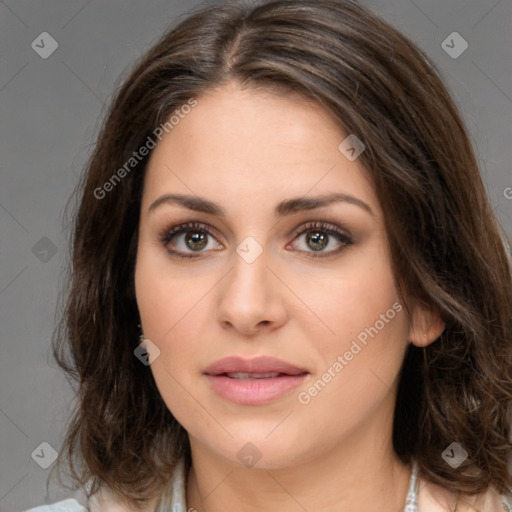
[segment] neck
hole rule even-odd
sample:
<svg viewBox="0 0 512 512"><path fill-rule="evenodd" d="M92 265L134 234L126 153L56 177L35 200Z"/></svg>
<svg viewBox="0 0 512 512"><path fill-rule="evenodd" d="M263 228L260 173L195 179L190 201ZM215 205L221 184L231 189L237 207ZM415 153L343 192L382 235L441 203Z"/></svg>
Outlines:
<svg viewBox="0 0 512 512"><path fill-rule="evenodd" d="M372 432L364 432L361 428L335 450L327 446L324 453L315 449L315 455L276 469L247 468L219 456L192 441L192 466L188 476L187 489L187 511L191 507L202 512L218 512L228 510L236 510L240 512L263 510L270 512L294 512L306 510L365 512L373 507L383 510L402 510L404 506L411 472L411 466L403 464L392 450L390 435L385 442Z"/></svg>

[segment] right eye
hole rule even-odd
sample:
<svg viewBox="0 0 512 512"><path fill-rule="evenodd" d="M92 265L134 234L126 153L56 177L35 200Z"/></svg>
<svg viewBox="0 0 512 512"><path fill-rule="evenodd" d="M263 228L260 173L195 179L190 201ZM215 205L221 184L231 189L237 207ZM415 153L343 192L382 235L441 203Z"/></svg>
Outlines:
<svg viewBox="0 0 512 512"><path fill-rule="evenodd" d="M162 244L172 256L179 258L192 258L199 257L201 252L205 252L204 249L208 249L208 237L213 237L212 233L207 225L195 222L180 224L167 229L159 235L159 239ZM218 249L223 247L217 242L211 244L210 249ZM177 247L178 245L178 250L170 248L170 245ZM179 244L181 238L181 248ZM192 251L187 253L187 250ZM175 241L177 238L178 242Z"/></svg>

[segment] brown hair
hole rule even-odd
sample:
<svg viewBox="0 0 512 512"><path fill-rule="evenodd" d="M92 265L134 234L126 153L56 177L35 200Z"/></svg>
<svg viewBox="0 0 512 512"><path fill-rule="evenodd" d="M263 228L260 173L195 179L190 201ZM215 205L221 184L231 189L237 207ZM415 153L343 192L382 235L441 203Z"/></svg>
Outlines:
<svg viewBox="0 0 512 512"><path fill-rule="evenodd" d="M136 63L115 94L79 187L80 197L72 238L72 263L63 314L53 340L53 354L60 367L78 384L76 405L58 461L68 460L74 479L82 485L93 478L92 492L103 482L134 506L162 491L181 455L190 463L188 436L161 399L151 372L132 353L139 343L137 326L139 319L134 290L134 269L142 185L148 156L143 158L101 199L96 192L180 106L232 79L246 87L295 92L329 110L345 133L355 134L367 147L359 158L370 175L383 208L395 275L401 296L415 300L439 312L447 327L435 342L424 348L409 345L400 377L394 422L393 448L404 462L417 459L422 476L452 492L480 493L492 485L502 494L512 488L510 431L512 388L512 287L511 266L504 235L488 201L469 136L458 111L431 59L413 42L353 0L278 0L247 3L230 3L200 8L171 29ZM470 455L457 469L449 466L440 455L454 441Z"/></svg>

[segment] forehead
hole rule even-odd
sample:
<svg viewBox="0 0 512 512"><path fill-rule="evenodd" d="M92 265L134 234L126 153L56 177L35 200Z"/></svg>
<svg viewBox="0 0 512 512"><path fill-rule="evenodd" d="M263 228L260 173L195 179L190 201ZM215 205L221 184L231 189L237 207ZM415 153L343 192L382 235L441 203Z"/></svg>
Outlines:
<svg viewBox="0 0 512 512"><path fill-rule="evenodd" d="M177 192L215 198L216 202L239 203L254 208L260 198L276 203L286 197L340 192L358 196L377 207L372 185L363 166L358 160L350 161L339 151L338 146L347 136L329 113L320 106L295 94L286 95L251 89L242 90L238 85L230 83L197 98L197 105L181 116L178 123L164 136L153 151L146 170L143 204L147 204L163 193Z"/></svg>

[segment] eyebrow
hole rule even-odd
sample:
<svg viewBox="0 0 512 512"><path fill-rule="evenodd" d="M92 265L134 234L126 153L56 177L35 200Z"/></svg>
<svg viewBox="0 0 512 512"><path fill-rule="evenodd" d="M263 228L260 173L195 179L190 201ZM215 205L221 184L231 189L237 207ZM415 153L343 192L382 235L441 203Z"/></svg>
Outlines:
<svg viewBox="0 0 512 512"><path fill-rule="evenodd" d="M356 197L348 194L340 193L332 193L314 197L303 197L287 199L277 204L274 210L274 214L276 217L289 215L294 213L316 209L337 202L342 202L357 206L361 208L374 217L375 214L367 203ZM159 206L163 204L177 204L194 211L217 216L224 218L226 215L224 210L217 204L199 196L176 194L165 194L156 199L148 208L148 212L152 212Z"/></svg>

